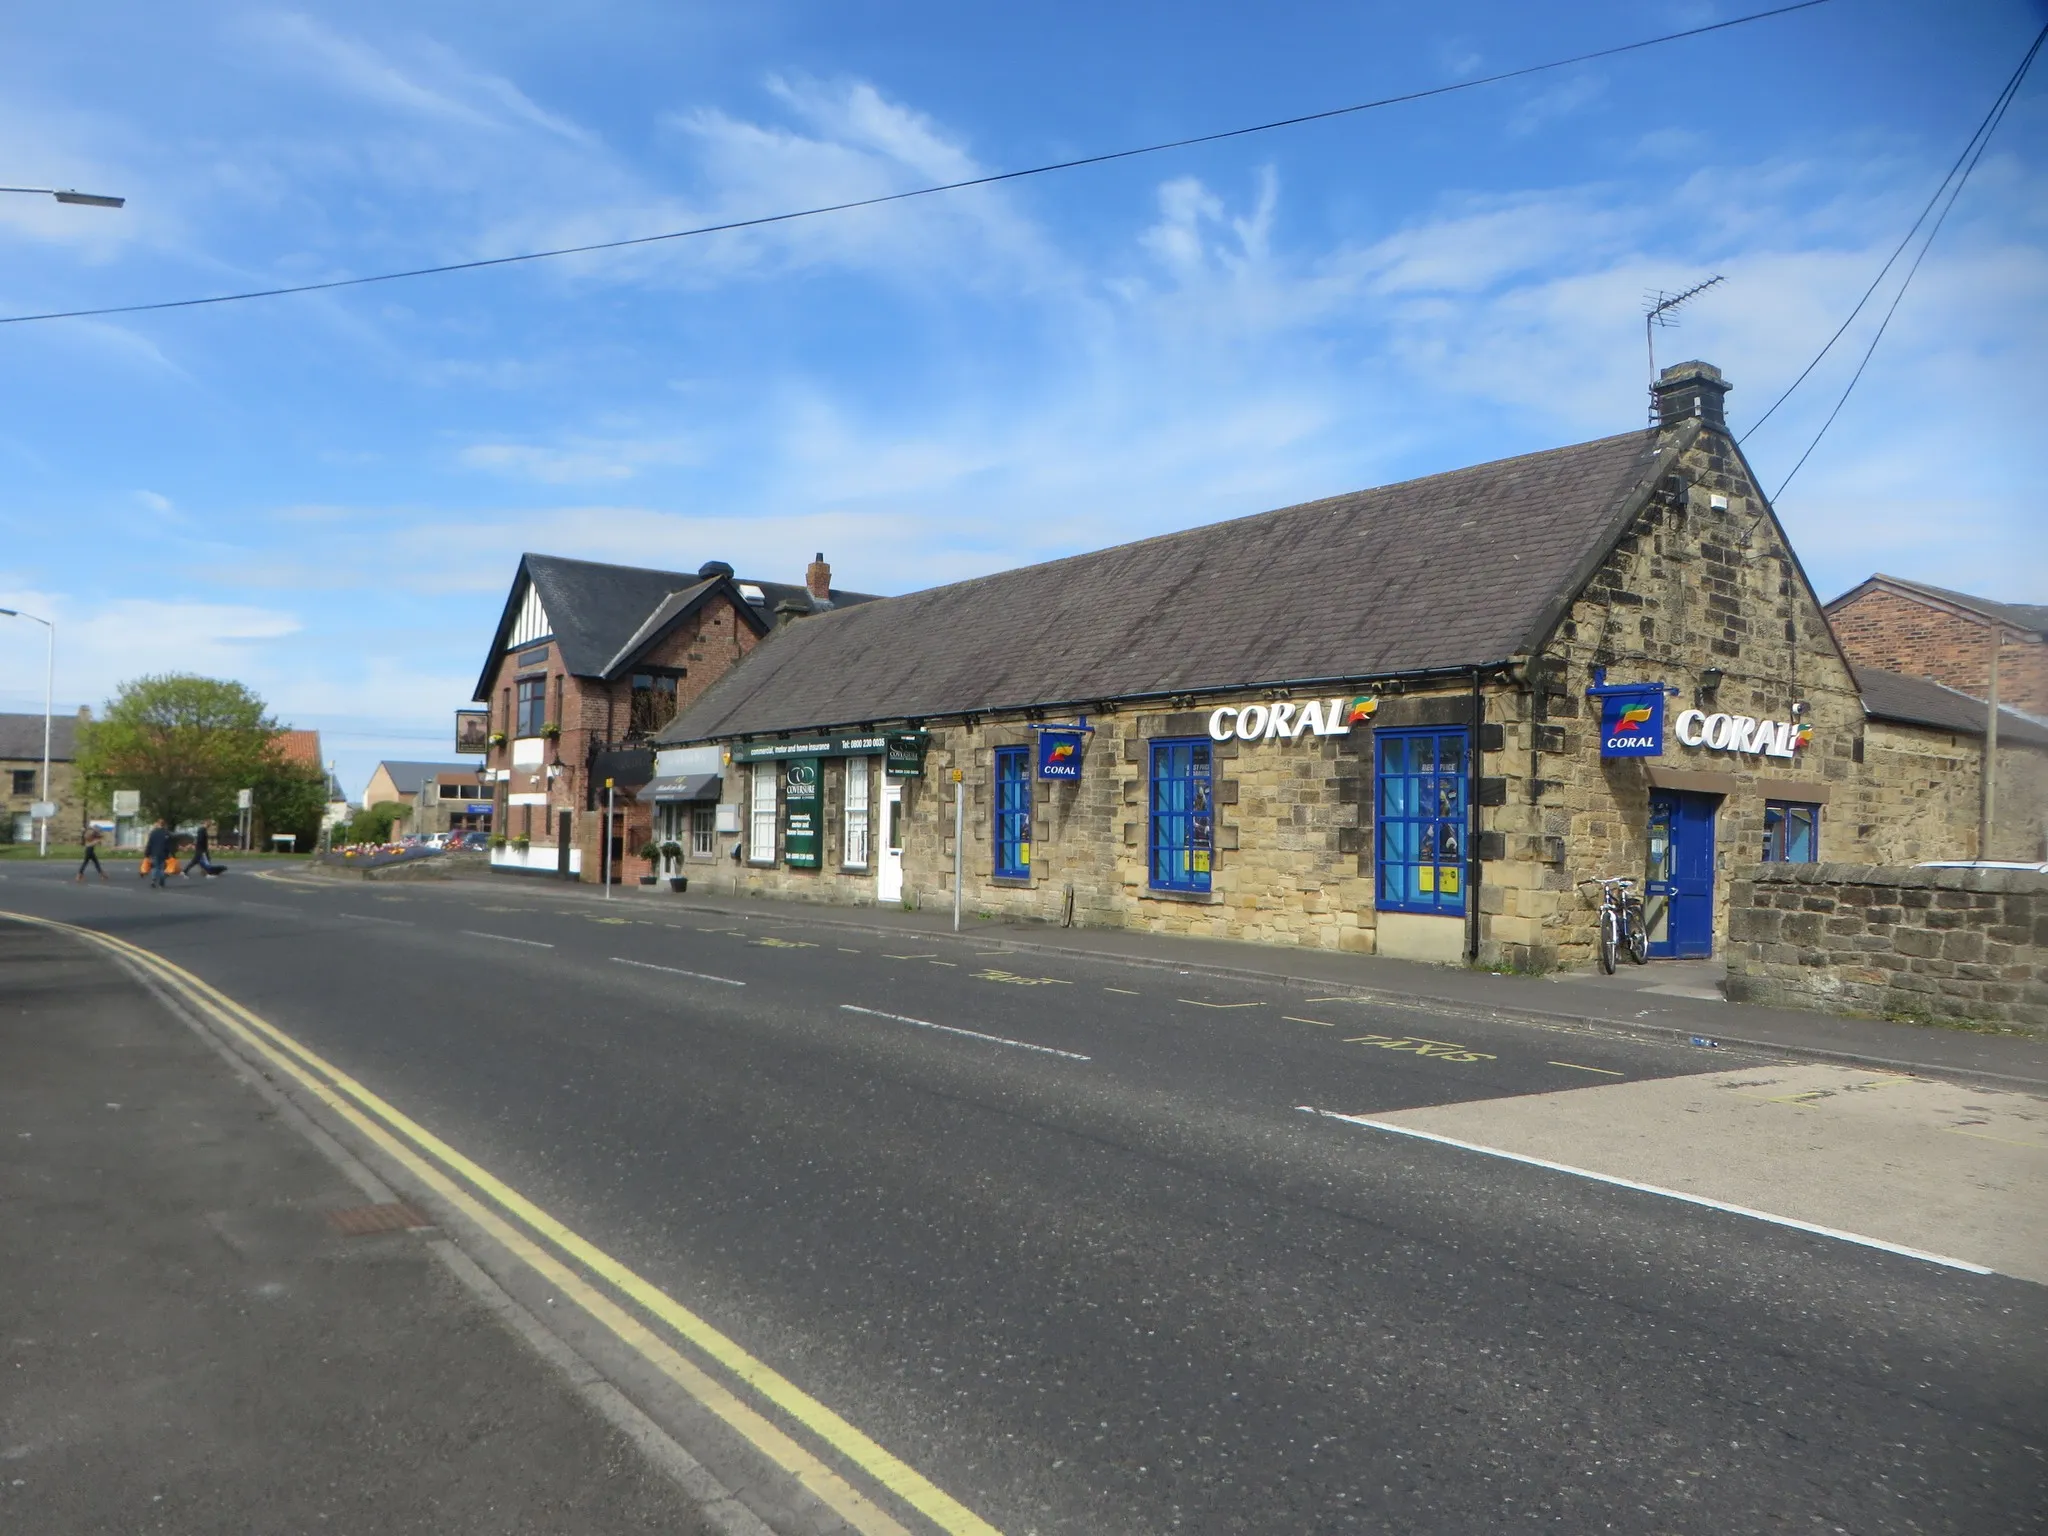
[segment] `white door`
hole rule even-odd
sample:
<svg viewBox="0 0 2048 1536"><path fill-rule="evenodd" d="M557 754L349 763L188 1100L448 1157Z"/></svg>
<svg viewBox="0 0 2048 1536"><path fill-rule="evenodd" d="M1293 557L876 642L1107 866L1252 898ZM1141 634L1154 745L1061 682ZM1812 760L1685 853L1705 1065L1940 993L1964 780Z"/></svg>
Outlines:
<svg viewBox="0 0 2048 1536"><path fill-rule="evenodd" d="M902 842L903 785L899 780L885 779L883 802L883 834L877 854L877 895L879 903L899 903L902 895Z"/></svg>

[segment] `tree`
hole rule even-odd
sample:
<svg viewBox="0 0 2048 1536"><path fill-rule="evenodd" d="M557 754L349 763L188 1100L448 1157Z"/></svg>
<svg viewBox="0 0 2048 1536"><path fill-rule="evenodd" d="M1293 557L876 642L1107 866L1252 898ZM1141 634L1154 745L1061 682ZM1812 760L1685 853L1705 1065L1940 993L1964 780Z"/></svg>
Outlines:
<svg viewBox="0 0 2048 1536"><path fill-rule="evenodd" d="M285 761L275 740L279 725L267 715L262 700L242 684L184 674L142 676L122 686L98 720L82 725L77 764L90 803L105 806L113 789L138 789L145 817L161 817L174 826L204 821L224 822L236 815L236 792L288 774L303 776L306 771Z"/></svg>
<svg viewBox="0 0 2048 1536"><path fill-rule="evenodd" d="M317 846L328 798L328 777L322 769L285 759L274 750L266 759L252 785L256 817L265 833L292 833L298 847L311 849Z"/></svg>
<svg viewBox="0 0 2048 1536"><path fill-rule="evenodd" d="M393 823L406 814L408 807L399 802L386 802L357 811L347 824L344 840L356 844L381 844L389 840Z"/></svg>

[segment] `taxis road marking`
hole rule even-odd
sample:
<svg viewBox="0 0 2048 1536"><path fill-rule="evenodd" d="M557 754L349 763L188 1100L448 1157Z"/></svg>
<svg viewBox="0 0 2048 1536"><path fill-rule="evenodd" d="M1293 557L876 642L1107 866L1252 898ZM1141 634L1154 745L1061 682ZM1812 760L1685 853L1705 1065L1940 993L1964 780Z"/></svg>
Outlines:
<svg viewBox="0 0 2048 1536"><path fill-rule="evenodd" d="M1472 1051L1460 1044L1412 1036L1390 1036L1376 1033L1346 1039L1345 1043L1360 1043L1391 1051L1414 1054L1428 1059L1464 1063L1498 1060L1495 1054Z"/></svg>
<svg viewBox="0 0 2048 1536"><path fill-rule="evenodd" d="M974 978L1000 983L1024 986L1067 985L1072 983L1058 978L1027 976L996 968L992 968L974 973Z"/></svg>
<svg viewBox="0 0 2048 1536"><path fill-rule="evenodd" d="M1092 1057L1051 1047L937 1023L884 1011L842 1003L842 1010L1005 1046L1082 1062L1089 1062Z"/></svg>
<svg viewBox="0 0 2048 1536"><path fill-rule="evenodd" d="M1367 1116L1349 1115L1305 1105L1296 1107L1301 1112L1373 1130L1421 1140L1719 1211L1980 1275L1990 1275L1995 1271L1968 1261L1703 1196L1460 1139Z"/></svg>
<svg viewBox="0 0 2048 1536"><path fill-rule="evenodd" d="M0 916L73 934L127 960L294 1079L742 1436L865 1536L911 1536L907 1529L809 1450L525 1234L531 1230L634 1301L740 1381L951 1536L1001 1536L997 1529L686 1308L289 1036L188 971L142 947L95 930L10 911ZM456 1174L524 1227L516 1227L450 1176Z"/></svg>

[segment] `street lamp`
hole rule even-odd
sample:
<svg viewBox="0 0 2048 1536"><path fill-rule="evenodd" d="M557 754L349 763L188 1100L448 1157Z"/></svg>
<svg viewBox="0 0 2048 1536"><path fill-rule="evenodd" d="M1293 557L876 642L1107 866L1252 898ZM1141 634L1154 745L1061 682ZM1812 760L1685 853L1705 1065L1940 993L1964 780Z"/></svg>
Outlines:
<svg viewBox="0 0 2048 1536"><path fill-rule="evenodd" d="M118 209L125 205L125 198L80 192L72 189L13 187L0 187L0 193L14 193L34 195L51 195L58 203Z"/></svg>
<svg viewBox="0 0 2048 1536"><path fill-rule="evenodd" d="M51 798L50 767L52 707L54 671L54 622L16 610L0 608L0 616L18 617L42 624L46 627L46 705L41 778L39 782L40 798L46 805L55 806ZM39 829L39 857L47 857L49 816L36 817Z"/></svg>

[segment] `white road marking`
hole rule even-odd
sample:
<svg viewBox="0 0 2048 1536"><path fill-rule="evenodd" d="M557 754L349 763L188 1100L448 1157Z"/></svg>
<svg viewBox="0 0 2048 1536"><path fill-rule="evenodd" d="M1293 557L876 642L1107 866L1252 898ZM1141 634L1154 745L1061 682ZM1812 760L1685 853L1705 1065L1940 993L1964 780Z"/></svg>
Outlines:
<svg viewBox="0 0 2048 1536"><path fill-rule="evenodd" d="M1671 1189L1529 1155L1499 1149L1453 1137L1362 1116L1347 1115L1303 1104L1298 1111L1371 1129L1427 1141L1753 1219L1979 1275L1995 1272L1975 1263L1879 1239L1678 1190Z"/></svg>
<svg viewBox="0 0 2048 1536"><path fill-rule="evenodd" d="M1006 1046L1082 1062L1090 1061L1092 1057L1046 1046L988 1034L849 1004L841 1004L842 1010L875 1017L879 1017L919 1027Z"/></svg>
<svg viewBox="0 0 2048 1536"><path fill-rule="evenodd" d="M469 930L461 930L462 934L502 942L508 942L535 947L555 948L553 943Z"/></svg>
<svg viewBox="0 0 2048 1536"><path fill-rule="evenodd" d="M369 914L358 914L339 910L332 915L351 920L368 921L390 925L405 926L415 926L400 920Z"/></svg>
<svg viewBox="0 0 2048 1536"><path fill-rule="evenodd" d="M732 986L746 986L744 981L678 968L652 964L622 957L611 957L615 963Z"/></svg>

